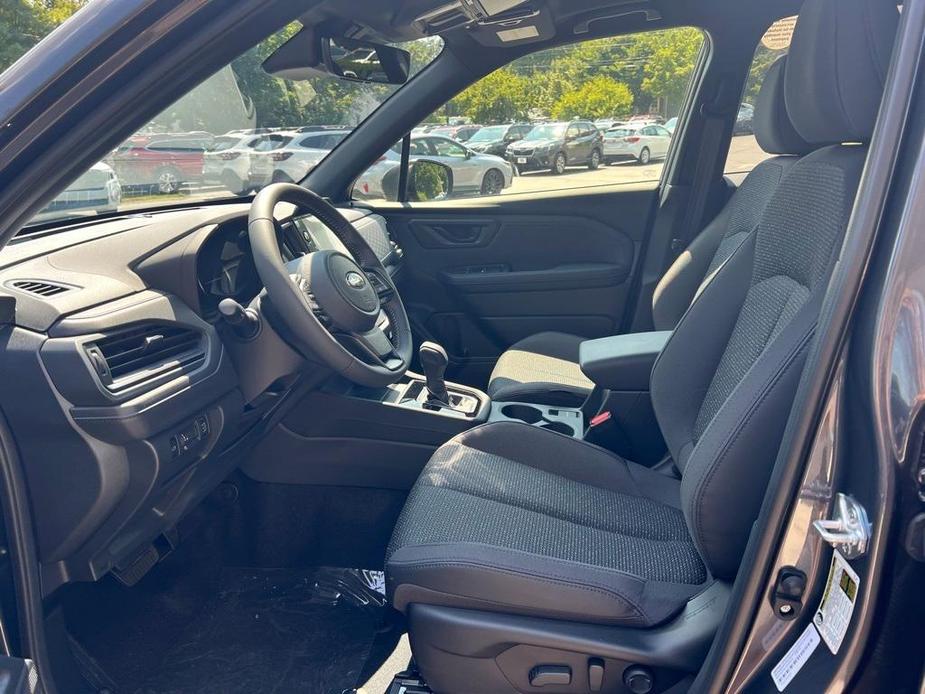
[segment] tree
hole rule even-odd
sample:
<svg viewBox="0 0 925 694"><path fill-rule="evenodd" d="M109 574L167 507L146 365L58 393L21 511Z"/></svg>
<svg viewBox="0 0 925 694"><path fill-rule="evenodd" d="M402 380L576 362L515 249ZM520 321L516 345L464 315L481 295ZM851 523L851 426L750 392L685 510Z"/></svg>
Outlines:
<svg viewBox="0 0 925 694"><path fill-rule="evenodd" d="M628 86L607 76L598 76L584 83L581 87L562 96L551 109L553 117L564 120L579 117L591 119L610 117L624 117L630 114L633 104L633 96Z"/></svg>
<svg viewBox="0 0 925 694"><path fill-rule="evenodd" d="M528 89L528 81L507 69L499 69L472 85L452 101L458 112L470 117L474 122L488 124L506 122L525 119L529 104L527 99Z"/></svg>
<svg viewBox="0 0 925 694"><path fill-rule="evenodd" d="M72 14L85 4L87 0L0 0L0 72L2 72Z"/></svg>
<svg viewBox="0 0 925 694"><path fill-rule="evenodd" d="M641 85L641 91L648 99L650 103L660 104L662 112L667 116L675 115L679 110L688 87L698 54L703 44L703 35L700 30L692 28L683 28L637 35L632 55L642 64L643 79Z"/></svg>

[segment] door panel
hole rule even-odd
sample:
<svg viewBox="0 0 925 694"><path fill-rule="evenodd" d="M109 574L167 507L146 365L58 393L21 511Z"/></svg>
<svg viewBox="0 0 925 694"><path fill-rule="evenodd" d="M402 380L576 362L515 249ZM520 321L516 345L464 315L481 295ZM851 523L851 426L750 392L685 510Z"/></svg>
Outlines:
<svg viewBox="0 0 925 694"><path fill-rule="evenodd" d="M606 187L532 195L514 195L402 207L384 205L376 210L388 220L390 232L404 252L400 289L419 338L436 339L451 355L451 378L482 387L498 355L516 341L540 331L563 331L591 338L618 333L628 304L639 256L656 198L655 183L642 186Z"/></svg>

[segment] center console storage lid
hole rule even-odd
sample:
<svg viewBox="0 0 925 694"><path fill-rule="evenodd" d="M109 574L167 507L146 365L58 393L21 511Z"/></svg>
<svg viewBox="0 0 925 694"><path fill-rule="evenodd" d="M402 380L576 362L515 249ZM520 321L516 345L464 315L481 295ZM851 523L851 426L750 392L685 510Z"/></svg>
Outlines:
<svg viewBox="0 0 925 694"><path fill-rule="evenodd" d="M583 341L580 346L579 355L580 367L583 373L598 386L609 390L620 391L648 391L652 368L657 357L671 336L672 331L658 331L656 332L635 333Z"/></svg>

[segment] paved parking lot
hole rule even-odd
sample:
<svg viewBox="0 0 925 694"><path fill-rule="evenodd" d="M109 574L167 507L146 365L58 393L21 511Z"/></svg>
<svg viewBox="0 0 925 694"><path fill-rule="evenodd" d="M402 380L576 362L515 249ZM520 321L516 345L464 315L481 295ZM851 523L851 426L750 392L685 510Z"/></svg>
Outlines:
<svg viewBox="0 0 925 694"><path fill-rule="evenodd" d="M642 167L634 162L622 162L607 166L602 166L597 170L593 171L583 167L570 168L564 175L556 176L547 171L526 173L515 178L512 186L505 190L503 194L511 194L572 189L585 186L637 183L647 181L657 181L660 177L664 163L660 161ZM751 170L758 162L768 157L758 145L754 137L742 135L733 138L726 170L732 172Z"/></svg>
<svg viewBox="0 0 925 694"><path fill-rule="evenodd" d="M564 175L557 176L547 172L531 172L515 177L513 184L502 194L511 194L574 189L589 186L636 183L659 180L664 163L660 161L642 167L634 162L621 162L592 171L584 167L569 168ZM230 194L220 187L214 186L207 188L197 187L186 193L158 196L146 195L138 198L126 197L120 206L120 210L126 210L187 201L192 197L196 199L226 198ZM733 138L726 170L731 172L748 171L758 162L768 157L759 147L754 137L749 135Z"/></svg>

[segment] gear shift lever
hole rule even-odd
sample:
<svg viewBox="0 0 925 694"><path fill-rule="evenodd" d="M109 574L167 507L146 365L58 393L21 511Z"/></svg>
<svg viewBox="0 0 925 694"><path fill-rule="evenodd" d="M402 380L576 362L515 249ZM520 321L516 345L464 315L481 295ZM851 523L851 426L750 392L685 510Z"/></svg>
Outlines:
<svg viewBox="0 0 925 694"><path fill-rule="evenodd" d="M446 386L444 376L448 361L447 353L440 345L433 342L426 341L421 344L419 350L420 362L426 378L426 385L429 401L436 402L446 406L450 406L450 399Z"/></svg>

